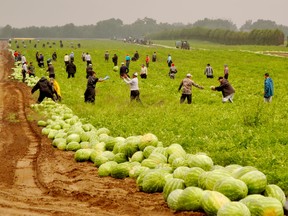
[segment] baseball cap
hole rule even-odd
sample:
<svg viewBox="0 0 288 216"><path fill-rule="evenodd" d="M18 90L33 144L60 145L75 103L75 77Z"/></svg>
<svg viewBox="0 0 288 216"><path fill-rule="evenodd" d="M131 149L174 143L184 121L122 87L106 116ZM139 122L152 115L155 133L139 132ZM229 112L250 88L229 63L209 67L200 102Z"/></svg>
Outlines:
<svg viewBox="0 0 288 216"><path fill-rule="evenodd" d="M121 65L124 65L124 62L122 62Z"/></svg>
<svg viewBox="0 0 288 216"><path fill-rule="evenodd" d="M193 76L189 73L185 76L187 77L191 77Z"/></svg>
<svg viewBox="0 0 288 216"><path fill-rule="evenodd" d="M136 72L132 74L135 76L138 76L138 73Z"/></svg>

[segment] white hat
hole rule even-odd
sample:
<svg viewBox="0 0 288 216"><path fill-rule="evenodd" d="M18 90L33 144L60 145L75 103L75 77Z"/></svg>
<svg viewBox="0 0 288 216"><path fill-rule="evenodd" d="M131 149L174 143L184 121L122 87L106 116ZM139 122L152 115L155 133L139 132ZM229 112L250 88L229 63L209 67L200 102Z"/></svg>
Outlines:
<svg viewBox="0 0 288 216"><path fill-rule="evenodd" d="M52 62L47 63L50 64L52 64Z"/></svg>
<svg viewBox="0 0 288 216"><path fill-rule="evenodd" d="M135 76L138 76L138 73L136 72L132 74Z"/></svg>
<svg viewBox="0 0 288 216"><path fill-rule="evenodd" d="M185 76L187 77L191 77L193 76L189 73Z"/></svg>
<svg viewBox="0 0 288 216"><path fill-rule="evenodd" d="M120 63L123 65L124 65L124 62Z"/></svg>

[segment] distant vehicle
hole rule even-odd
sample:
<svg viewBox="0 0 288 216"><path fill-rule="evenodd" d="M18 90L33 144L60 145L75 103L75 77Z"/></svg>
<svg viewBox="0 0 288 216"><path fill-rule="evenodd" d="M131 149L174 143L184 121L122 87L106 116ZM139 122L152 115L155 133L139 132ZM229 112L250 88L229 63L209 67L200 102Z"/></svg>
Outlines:
<svg viewBox="0 0 288 216"><path fill-rule="evenodd" d="M190 50L190 46L188 42L189 41L176 41L175 44L176 48L178 48Z"/></svg>

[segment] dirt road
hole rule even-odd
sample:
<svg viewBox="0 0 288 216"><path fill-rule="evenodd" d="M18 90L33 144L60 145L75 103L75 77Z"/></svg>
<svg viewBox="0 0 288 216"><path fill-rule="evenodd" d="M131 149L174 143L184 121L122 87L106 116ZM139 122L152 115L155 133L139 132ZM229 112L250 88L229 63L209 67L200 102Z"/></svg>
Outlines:
<svg viewBox="0 0 288 216"><path fill-rule="evenodd" d="M8 50L8 43L0 40L0 165L0 215L25 215L29 216L40 215L101 215L189 215L205 215L202 213L196 213L188 212L174 213L167 206L161 194L150 194L139 192L136 186L135 181L129 178L118 180L108 177L100 178L97 173L97 168L90 163L76 163L73 159L73 153L60 151L53 148L49 139L41 135L41 129L36 125L37 119L37 114L30 109L30 104L35 103L31 95L29 87L22 83L10 80L8 77L14 64L11 53Z"/></svg>

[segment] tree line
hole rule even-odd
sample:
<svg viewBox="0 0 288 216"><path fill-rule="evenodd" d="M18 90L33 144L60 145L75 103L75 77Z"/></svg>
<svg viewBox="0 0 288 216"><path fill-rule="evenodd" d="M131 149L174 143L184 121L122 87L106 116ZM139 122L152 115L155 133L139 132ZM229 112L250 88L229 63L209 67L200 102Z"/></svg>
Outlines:
<svg viewBox="0 0 288 216"><path fill-rule="evenodd" d="M151 39L168 40L174 39L175 40L180 39L184 39L189 40L193 39L209 41L223 44L228 45L283 45L285 40L285 36L283 32L278 29L272 30L263 30L255 29L249 32L235 31L220 29L209 29L201 27L195 27L193 28L187 28L179 30L167 30L162 32L151 34L150 37Z"/></svg>
<svg viewBox="0 0 288 216"><path fill-rule="evenodd" d="M124 24L122 20L114 18L98 22L94 25L75 26L72 22L63 26L59 26L47 27L43 26L39 27L34 26L22 28L14 28L10 25L0 28L0 38L74 38L100 38L121 39L129 37L137 38L144 37L150 40L153 39L194 39L207 40L227 44L252 44L275 45L283 44L285 36L288 36L288 26L278 25L274 22L269 20L258 20L253 23L250 19L238 29L236 25L230 21L221 19L207 19L199 20L192 24L172 23L174 24L162 23L158 23L153 19L145 17L144 19L137 19L133 24Z"/></svg>

